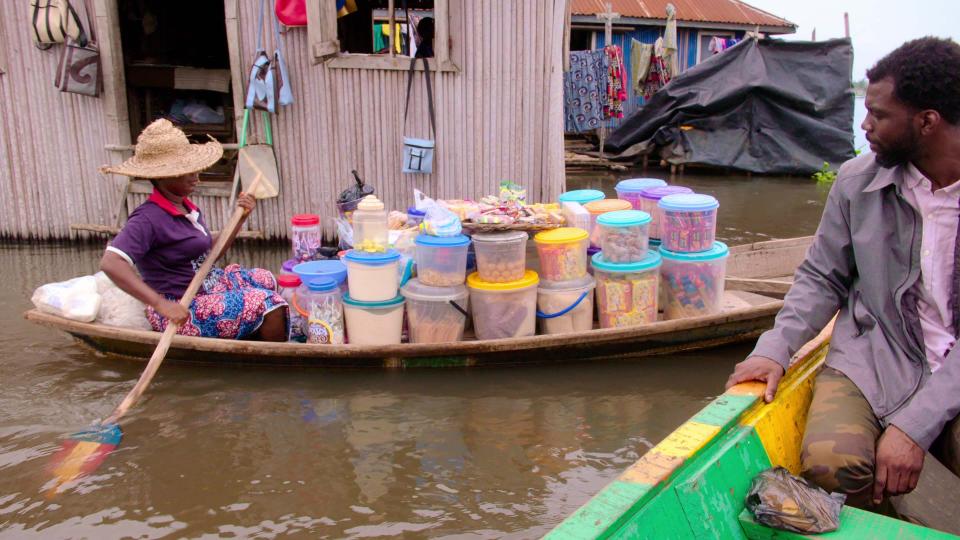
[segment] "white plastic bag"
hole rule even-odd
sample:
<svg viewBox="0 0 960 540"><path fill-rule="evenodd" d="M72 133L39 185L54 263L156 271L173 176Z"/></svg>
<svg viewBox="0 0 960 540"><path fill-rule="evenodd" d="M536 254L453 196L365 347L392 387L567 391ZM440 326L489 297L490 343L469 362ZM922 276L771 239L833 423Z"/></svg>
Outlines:
<svg viewBox="0 0 960 540"><path fill-rule="evenodd" d="M421 231L429 235L441 237L450 237L460 235L462 228L461 222L458 215L446 208L427 196L415 188L414 193L415 205L417 210L424 211L425 215L421 227Z"/></svg>
<svg viewBox="0 0 960 540"><path fill-rule="evenodd" d="M97 289L97 282L94 276L83 276L66 281L47 284L36 289L31 299L34 305L42 312L82 322L91 322L95 320L100 307L101 297Z"/></svg>
<svg viewBox="0 0 960 540"><path fill-rule="evenodd" d="M98 272L95 277L101 298L100 306L96 319L98 323L113 326L149 331L153 329L146 317L146 309L144 304L120 289L102 272Z"/></svg>

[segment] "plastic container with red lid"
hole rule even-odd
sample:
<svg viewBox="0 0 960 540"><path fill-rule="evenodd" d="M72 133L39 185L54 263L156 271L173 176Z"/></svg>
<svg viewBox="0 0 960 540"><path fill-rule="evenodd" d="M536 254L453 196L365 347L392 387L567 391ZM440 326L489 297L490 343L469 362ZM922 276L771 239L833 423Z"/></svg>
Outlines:
<svg viewBox="0 0 960 540"><path fill-rule="evenodd" d="M322 243L322 232L320 224L320 217L315 214L298 214L291 217L291 238L293 258L299 262L303 262L316 259L318 253Z"/></svg>

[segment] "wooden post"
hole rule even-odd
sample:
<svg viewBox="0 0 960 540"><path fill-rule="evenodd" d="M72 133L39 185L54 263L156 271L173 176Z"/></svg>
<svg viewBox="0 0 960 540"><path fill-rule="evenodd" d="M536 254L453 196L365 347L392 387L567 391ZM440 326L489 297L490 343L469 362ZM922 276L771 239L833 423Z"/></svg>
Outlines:
<svg viewBox="0 0 960 540"><path fill-rule="evenodd" d="M816 42L816 28L814 27L812 31L811 40L812 41Z"/></svg>
<svg viewBox="0 0 960 540"><path fill-rule="evenodd" d="M395 12L395 0L388 0L389 24L389 44L390 56L392 57L396 55L395 46L397 36L396 33L396 27L395 23L396 19Z"/></svg>
<svg viewBox="0 0 960 540"><path fill-rule="evenodd" d="M850 37L849 21L849 17L848 12L844 12L844 21L845 33L845 37L848 38Z"/></svg>
<svg viewBox="0 0 960 540"><path fill-rule="evenodd" d="M604 20L605 46L609 46L612 45L612 25L613 21L620 18L620 14L612 11L612 4L608 1L606 4L606 10L602 13L597 13L596 16L599 19ZM605 141L606 129L605 125L601 125L600 132L600 159L603 159Z"/></svg>

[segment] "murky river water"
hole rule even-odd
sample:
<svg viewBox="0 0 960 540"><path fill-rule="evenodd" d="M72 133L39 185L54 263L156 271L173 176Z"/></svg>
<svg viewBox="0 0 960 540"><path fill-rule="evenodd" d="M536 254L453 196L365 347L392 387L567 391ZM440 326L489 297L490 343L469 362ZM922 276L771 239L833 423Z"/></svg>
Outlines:
<svg viewBox="0 0 960 540"><path fill-rule="evenodd" d="M358 371L233 369L165 364L144 398L124 421L125 441L96 474L54 498L45 498L50 476L44 469L64 436L111 412L139 375L143 364L97 355L60 334L28 324L20 318L36 285L94 272L101 250L95 246L0 247L0 433L0 538L197 538L352 537L535 538L576 509L668 432L719 393L730 367L750 350L748 345L626 362L540 367L462 370ZM720 237L732 244L813 233L827 192L810 180L688 176L674 180L720 198ZM284 252L279 247L241 254L244 261L276 266ZM616 177L570 180L577 187L599 187L612 194Z"/></svg>

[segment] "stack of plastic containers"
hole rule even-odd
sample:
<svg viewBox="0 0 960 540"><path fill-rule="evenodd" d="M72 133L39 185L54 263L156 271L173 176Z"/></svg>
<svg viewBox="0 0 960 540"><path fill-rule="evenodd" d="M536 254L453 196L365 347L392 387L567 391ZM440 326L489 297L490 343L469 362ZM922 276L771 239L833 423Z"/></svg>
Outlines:
<svg viewBox="0 0 960 540"><path fill-rule="evenodd" d="M296 307L298 290L302 285L301 279L295 274L292 273L288 274L282 274L277 277L278 291L282 298L288 303L290 321L290 332L288 337L288 341L305 342L303 330L304 322L303 317Z"/></svg>
<svg viewBox="0 0 960 540"><path fill-rule="evenodd" d="M344 296L343 303L350 343L372 345L396 344L401 342L403 319L404 297L398 294L400 275L399 268L400 254L396 250L388 249L382 252L360 251L355 249L347 252L342 258L347 270L348 294Z"/></svg>
<svg viewBox="0 0 960 540"><path fill-rule="evenodd" d="M294 308L302 318L303 332L308 344L345 344L344 307L338 284L332 278L317 278L300 288L293 304Z"/></svg>
<svg viewBox="0 0 960 540"><path fill-rule="evenodd" d="M539 285L537 302L542 332L549 334L589 330L592 326L594 279L588 274L587 251L589 243L588 232L579 228L565 227L542 232L534 236L539 256L542 280Z"/></svg>
<svg viewBox="0 0 960 540"><path fill-rule="evenodd" d="M664 314L669 319L716 314L722 309L726 263L729 251L724 243L715 241L718 201L711 196L699 194L675 194L660 198L659 207L662 213L660 253L663 259L661 277L665 300Z"/></svg>
<svg viewBox="0 0 960 540"><path fill-rule="evenodd" d="M647 188L641 191L639 200L640 204L639 210L646 212L651 215L652 221L650 227L650 238L661 239L659 226L660 220L660 211L658 205L659 200L667 195L678 194L692 193L692 189L682 186L661 186L657 187Z"/></svg>
<svg viewBox="0 0 960 540"><path fill-rule="evenodd" d="M646 188L667 186L667 184L664 180L653 178L633 178L620 181L615 187L618 198L630 202L634 210L643 210L640 201L640 193Z"/></svg>
<svg viewBox="0 0 960 540"><path fill-rule="evenodd" d="M457 341L462 339L469 306L469 295L465 285L467 260L470 238L460 234L453 236L435 236L422 233L415 238L417 270L417 278L411 280L402 287L401 293L407 302L408 337L411 343L433 343Z"/></svg>
<svg viewBox="0 0 960 540"><path fill-rule="evenodd" d="M526 269L528 234L522 231L506 231L489 233L477 233L472 236L476 258L476 271L467 277L474 328L477 339L495 339L528 336L534 335L536 331L536 292L539 281L538 272Z"/></svg>

